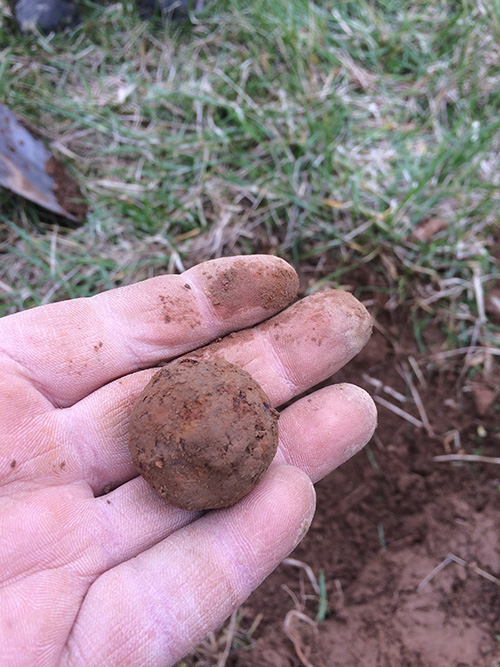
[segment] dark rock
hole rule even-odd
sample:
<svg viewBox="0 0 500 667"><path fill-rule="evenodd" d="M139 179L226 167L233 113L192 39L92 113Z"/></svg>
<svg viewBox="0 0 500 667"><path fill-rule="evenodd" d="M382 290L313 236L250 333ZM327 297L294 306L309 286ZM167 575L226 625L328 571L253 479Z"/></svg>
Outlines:
<svg viewBox="0 0 500 667"><path fill-rule="evenodd" d="M73 26L79 23L81 19L79 10L75 2L71 0L19 0L16 5L15 12L16 19L20 28L23 32L30 31L40 31L44 33L49 33Z"/></svg>
<svg viewBox="0 0 500 667"><path fill-rule="evenodd" d="M23 32L32 31L40 31L44 33L59 31L77 25L82 20L77 4L77 0L18 0L15 10L15 14L19 27ZM140 16L147 19L157 15L169 20L181 20L186 19L190 11L199 11L203 8L204 0L136 0Z"/></svg>

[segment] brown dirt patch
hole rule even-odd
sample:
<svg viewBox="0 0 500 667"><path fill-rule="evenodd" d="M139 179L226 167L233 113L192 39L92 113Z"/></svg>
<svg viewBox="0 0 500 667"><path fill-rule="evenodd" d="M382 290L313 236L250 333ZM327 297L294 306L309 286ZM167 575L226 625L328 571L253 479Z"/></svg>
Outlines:
<svg viewBox="0 0 500 667"><path fill-rule="evenodd" d="M264 614L250 646L234 653L227 664L239 667L283 665L289 667L303 665L342 667L415 666L491 667L500 664L500 580L500 468L489 464L436 463L432 457L454 450L449 435L459 432L462 450L470 454L480 448L483 455L498 456L499 428L493 404L486 415L480 415L470 391L456 398L456 371L434 377L428 392L421 395L432 427L439 436L433 437L379 405L379 425L376 439L368 449L317 484L318 510L308 535L292 556L310 566L317 577L323 570L329 611L325 620L313 626L299 615L286 616L296 609L314 622L319 608L319 598L302 570L282 564L249 599L242 611L242 625L248 627L257 614ZM362 376L376 377L404 394L405 386L394 367L397 360L389 352L380 333L374 336L366 349L341 375L374 391ZM450 553L457 557L425 581ZM486 579L484 573L493 575L498 581Z"/></svg>
<svg viewBox="0 0 500 667"><path fill-rule="evenodd" d="M499 367L493 359L486 377L463 365L464 356L436 357L445 342L440 331L428 326L423 335L427 358L417 349L407 312L384 311L384 299L374 292L377 330L365 349L332 380L354 382L423 422L407 381L409 376L423 404L428 425L414 425L379 403L379 426L369 447L317 484L318 509L309 533L291 557L310 567L318 583L324 576L324 595L319 595L303 568L285 562L258 588L240 610L232 647L225 664L232 667L404 667L493 667L500 664L500 466L490 463L436 462L433 457L448 454L477 454L490 457L499 456L500 432ZM183 663L189 665L215 665L226 643L228 625ZM321 598L328 609L321 622L316 622ZM419 364L420 380L411 372L413 363Z"/></svg>
<svg viewBox="0 0 500 667"><path fill-rule="evenodd" d="M272 311L282 310L296 299L299 287L298 277L291 267L284 262L281 266L269 265L264 259L256 258L252 261L232 260L231 265L227 267L223 264L207 265L203 273L208 283L208 294L213 307L221 317L230 312L234 313L238 307L247 309L257 307Z"/></svg>
<svg viewBox="0 0 500 667"><path fill-rule="evenodd" d="M81 191L76 183L68 174L65 166L52 156L45 164L45 170L47 174L53 177L54 183L54 194L58 202L62 208L73 216L79 224L84 221L88 212L88 205L83 199Z"/></svg>

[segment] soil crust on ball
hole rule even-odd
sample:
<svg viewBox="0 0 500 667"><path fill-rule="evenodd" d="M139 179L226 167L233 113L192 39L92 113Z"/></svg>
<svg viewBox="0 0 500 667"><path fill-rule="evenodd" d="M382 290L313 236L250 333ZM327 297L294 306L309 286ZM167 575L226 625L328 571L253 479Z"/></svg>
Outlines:
<svg viewBox="0 0 500 667"><path fill-rule="evenodd" d="M154 376L136 401L131 416L129 445L132 459L139 472L155 491L173 506L191 510L214 509L230 506L249 493L258 482L274 457L278 442L278 412L272 408L268 397L251 375L237 366L223 360L183 359L165 366Z"/></svg>

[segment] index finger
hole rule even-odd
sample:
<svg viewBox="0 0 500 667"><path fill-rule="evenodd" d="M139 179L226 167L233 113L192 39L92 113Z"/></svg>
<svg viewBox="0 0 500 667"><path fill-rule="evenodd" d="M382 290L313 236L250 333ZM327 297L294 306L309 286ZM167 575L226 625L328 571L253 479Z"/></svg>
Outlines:
<svg viewBox="0 0 500 667"><path fill-rule="evenodd" d="M93 297L52 304L6 317L0 321L0 351L8 361L3 372L21 375L58 407L71 405L105 384L119 377L190 351L230 332L250 326L277 313L295 300L298 290L298 278L293 268L284 261L274 256L255 255L246 257L223 258L200 264L180 275L162 276L129 286L108 291Z"/></svg>

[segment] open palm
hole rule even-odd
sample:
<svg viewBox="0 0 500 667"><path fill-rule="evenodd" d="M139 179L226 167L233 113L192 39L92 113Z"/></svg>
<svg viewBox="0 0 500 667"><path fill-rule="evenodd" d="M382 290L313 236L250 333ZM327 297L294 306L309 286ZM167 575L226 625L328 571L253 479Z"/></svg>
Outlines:
<svg viewBox="0 0 500 667"><path fill-rule="evenodd" d="M45 306L0 319L0 664L5 665L168 665L180 658L211 630L222 622L302 539L314 513L313 483L347 459L370 438L376 422L375 408L365 391L351 385L329 386L303 397L283 410L279 422L280 444L275 461L258 486L234 507L206 513L178 510L158 498L132 467L127 444L128 418L133 402L155 371L154 365L194 350L208 357L222 357L245 368L260 383L276 407L284 404L337 371L363 347L370 333L370 317L353 297L341 291L324 291L293 304L297 290L297 276L285 262L273 257L226 258L198 265L179 276L163 276L91 297Z"/></svg>

